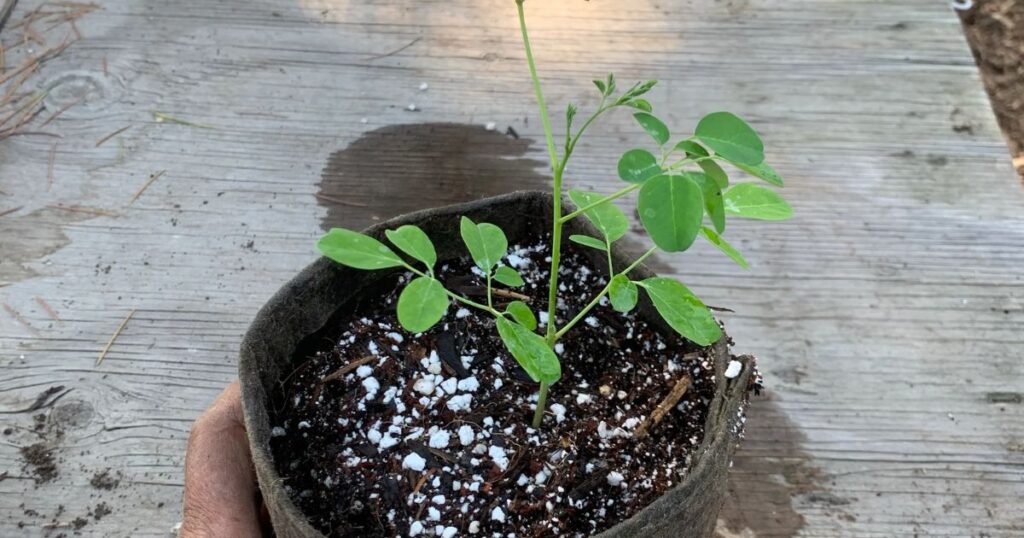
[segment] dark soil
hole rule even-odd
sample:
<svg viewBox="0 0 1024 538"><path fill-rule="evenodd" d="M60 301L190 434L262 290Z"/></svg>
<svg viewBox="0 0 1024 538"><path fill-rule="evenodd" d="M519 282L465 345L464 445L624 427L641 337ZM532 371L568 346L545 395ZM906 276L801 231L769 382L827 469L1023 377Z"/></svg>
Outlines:
<svg viewBox="0 0 1024 538"><path fill-rule="evenodd" d="M41 442L20 448L21 455L27 466L35 478L36 483L45 483L55 478L58 474L57 462L53 453L53 449Z"/></svg>
<svg viewBox="0 0 1024 538"><path fill-rule="evenodd" d="M960 12L966 35L990 96L995 113L1005 135L1019 173L1024 174L1024 3L1017 0L976 0L973 7L969 10Z"/></svg>
<svg viewBox="0 0 1024 538"><path fill-rule="evenodd" d="M539 432L528 428L537 388L504 349L488 316L453 306L439 325L419 336L400 330L393 308L398 296L394 291L376 306L365 306L328 328L319 350L296 358L297 368L273 397L271 448L287 491L316 527L329 536L369 537L482 535L535 536L590 536L632 516L676 483L686 473L693 451L701 443L708 402L715 392L715 379L705 351L674 335L666 335L631 314L623 315L602 304L562 340L563 379L552 388L545 425ZM606 282L570 245L563 267L561 313L575 314ZM528 296L535 312L546 304L547 252L541 248L516 246L507 263L519 269L528 285L516 290ZM680 380L689 375L692 384L677 406L644 438L634 432ZM450 289L475 294L481 284L465 260L441 267L438 274ZM330 380L324 378L349 365L354 365Z"/></svg>

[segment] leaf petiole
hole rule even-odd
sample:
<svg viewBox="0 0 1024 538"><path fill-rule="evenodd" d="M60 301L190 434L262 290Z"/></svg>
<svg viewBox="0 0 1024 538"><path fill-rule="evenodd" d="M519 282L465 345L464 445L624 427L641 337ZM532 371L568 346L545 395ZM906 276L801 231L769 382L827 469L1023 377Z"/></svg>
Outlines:
<svg viewBox="0 0 1024 538"><path fill-rule="evenodd" d="M595 307L599 304L601 298L609 292L611 285L611 277L608 284L571 320L564 325L556 334L556 339L562 336L580 321ZM626 275L638 266L646 259L659 249L652 247L619 274Z"/></svg>
<svg viewBox="0 0 1024 538"><path fill-rule="evenodd" d="M633 184L592 203L562 217L559 221L563 224L592 209L603 204L622 197L623 196L640 188L643 185L638 183L637 184Z"/></svg>

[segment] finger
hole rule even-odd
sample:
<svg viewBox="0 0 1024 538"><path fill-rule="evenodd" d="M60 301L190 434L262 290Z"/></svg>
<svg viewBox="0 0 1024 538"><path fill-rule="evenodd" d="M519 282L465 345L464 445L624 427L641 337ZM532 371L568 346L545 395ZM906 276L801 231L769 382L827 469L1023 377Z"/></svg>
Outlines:
<svg viewBox="0 0 1024 538"><path fill-rule="evenodd" d="M256 503L257 487L242 416L239 381L234 381L196 421L191 431L186 454L184 508L181 538L257 537L261 536Z"/></svg>

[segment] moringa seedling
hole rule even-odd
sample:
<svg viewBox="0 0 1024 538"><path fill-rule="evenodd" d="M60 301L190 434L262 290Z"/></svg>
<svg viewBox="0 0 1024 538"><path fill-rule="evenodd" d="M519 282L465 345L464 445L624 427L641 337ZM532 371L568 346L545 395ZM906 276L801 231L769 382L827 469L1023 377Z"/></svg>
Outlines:
<svg viewBox="0 0 1024 538"><path fill-rule="evenodd" d="M498 226L461 217L460 233L474 265L484 274L487 302L479 302L445 288L435 274L437 255L431 239L419 228L410 224L385 232L388 242L413 261L409 262L388 246L368 235L335 227L319 240L317 247L326 256L343 265L368 270L402 267L415 275L398 296L397 315L401 326L412 333L422 333L441 321L452 301L493 315L500 340L540 389L532 427L540 427L550 385L561 379L561 365L553 349L557 341L581 321L606 296L614 309L625 314L636 307L641 289L668 325L682 336L704 347L719 340L722 331L707 307L690 289L675 279L660 276L634 281L628 275L655 251L683 252L701 236L738 264L747 269L748 265L741 253L723 238L727 215L769 221L789 219L793 210L775 190L756 182L732 183L723 163L775 187L783 187L783 179L765 162L763 141L747 123L729 112L714 112L702 118L691 135L674 142L669 128L654 113L652 104L644 97L657 81L639 82L620 92L613 74L593 82L600 94L599 106L577 127L578 106L570 103L566 110L566 131L560 153L557 147L530 44L522 0L515 0L528 67L538 105L553 176L551 263L545 334L537 333L538 321L530 306L515 300L499 310L494 306L494 282L513 288L525 284L518 272L501 262L509 251L506 235ZM583 134L597 119L614 110L630 110L639 127L653 139L655 149L637 148L626 150L618 161L617 174L627 185L607 196L573 189L567 193L578 209L563 214L564 177L567 164ZM571 235L569 241L607 253L609 281L588 304L560 327L557 322L558 278L564 225L579 216L589 219L599 236ZM641 223L654 245L622 271L615 271L611 254L614 243L626 235L630 221L614 201L638 190L637 208Z"/></svg>

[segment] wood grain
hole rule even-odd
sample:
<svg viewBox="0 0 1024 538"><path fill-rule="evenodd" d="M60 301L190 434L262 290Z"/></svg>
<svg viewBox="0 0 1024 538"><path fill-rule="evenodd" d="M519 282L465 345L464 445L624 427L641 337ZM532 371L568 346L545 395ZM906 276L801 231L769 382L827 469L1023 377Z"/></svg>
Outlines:
<svg viewBox="0 0 1024 538"><path fill-rule="evenodd" d="M499 153L544 175L544 152L510 0L423 2L127 0L107 3L76 22L83 38L43 66L30 82L51 89L43 118L85 94L46 128L62 135L47 193L51 137L17 136L0 142L0 207L25 207L0 219L0 295L32 328L0 311L0 409L24 409L51 385L74 389L47 410L44 439L58 448L60 476L38 487L24 468L17 448L39 441L30 415L3 415L12 432L0 446L0 536L42 536L61 504L63 524L105 500L115 511L80 531L95 536L165 536L179 518L184 446L191 422L234 375L238 342L256 308L315 255L312 246L328 213L368 224L390 209L443 202L473 186L473 164ZM727 235L754 266L746 273L707 247L659 260L711 303L737 311L723 316L740 352L758 354L770 394L754 403L748 438L735 464L734 501L722 517L725 536L1021 536L1020 500L1024 495L1024 405L988 402L987 393L1024 391L1024 200L955 16L944 3L921 0L639 0L632 3L527 1L539 65L556 121L570 98L585 110L597 103L590 80L613 70L620 80L661 79L651 97L656 112L678 133L686 133L705 112L728 109L750 119L767 141L770 160L784 176L797 217L781 226L732 221ZM327 164L365 133L403 124L455 123L477 130L490 121L523 137L510 151L479 143L456 151L469 172L440 167L436 175L419 173L424 161L390 153L360 164L358 177ZM594 129L569 170L569 183L607 193L619 187L613 168L620 151L646 141L627 115L617 115ZM335 207L314 195L339 196L337 185L376 184L391 185L389 194L351 199L377 209ZM88 478L108 466L124 475L116 490L95 490ZM92 362L130 309L138 310L97 371ZM168 172L129 207L133 192L160 169ZM154 121L154 110L213 129ZM46 209L60 205L102 210L111 216ZM382 149L411 146L398 132ZM50 317L36 296L60 312L61 324ZM22 0L11 21L39 4ZM509 178L499 188L511 191L523 185ZM97 141L126 126L130 128L97 147Z"/></svg>

